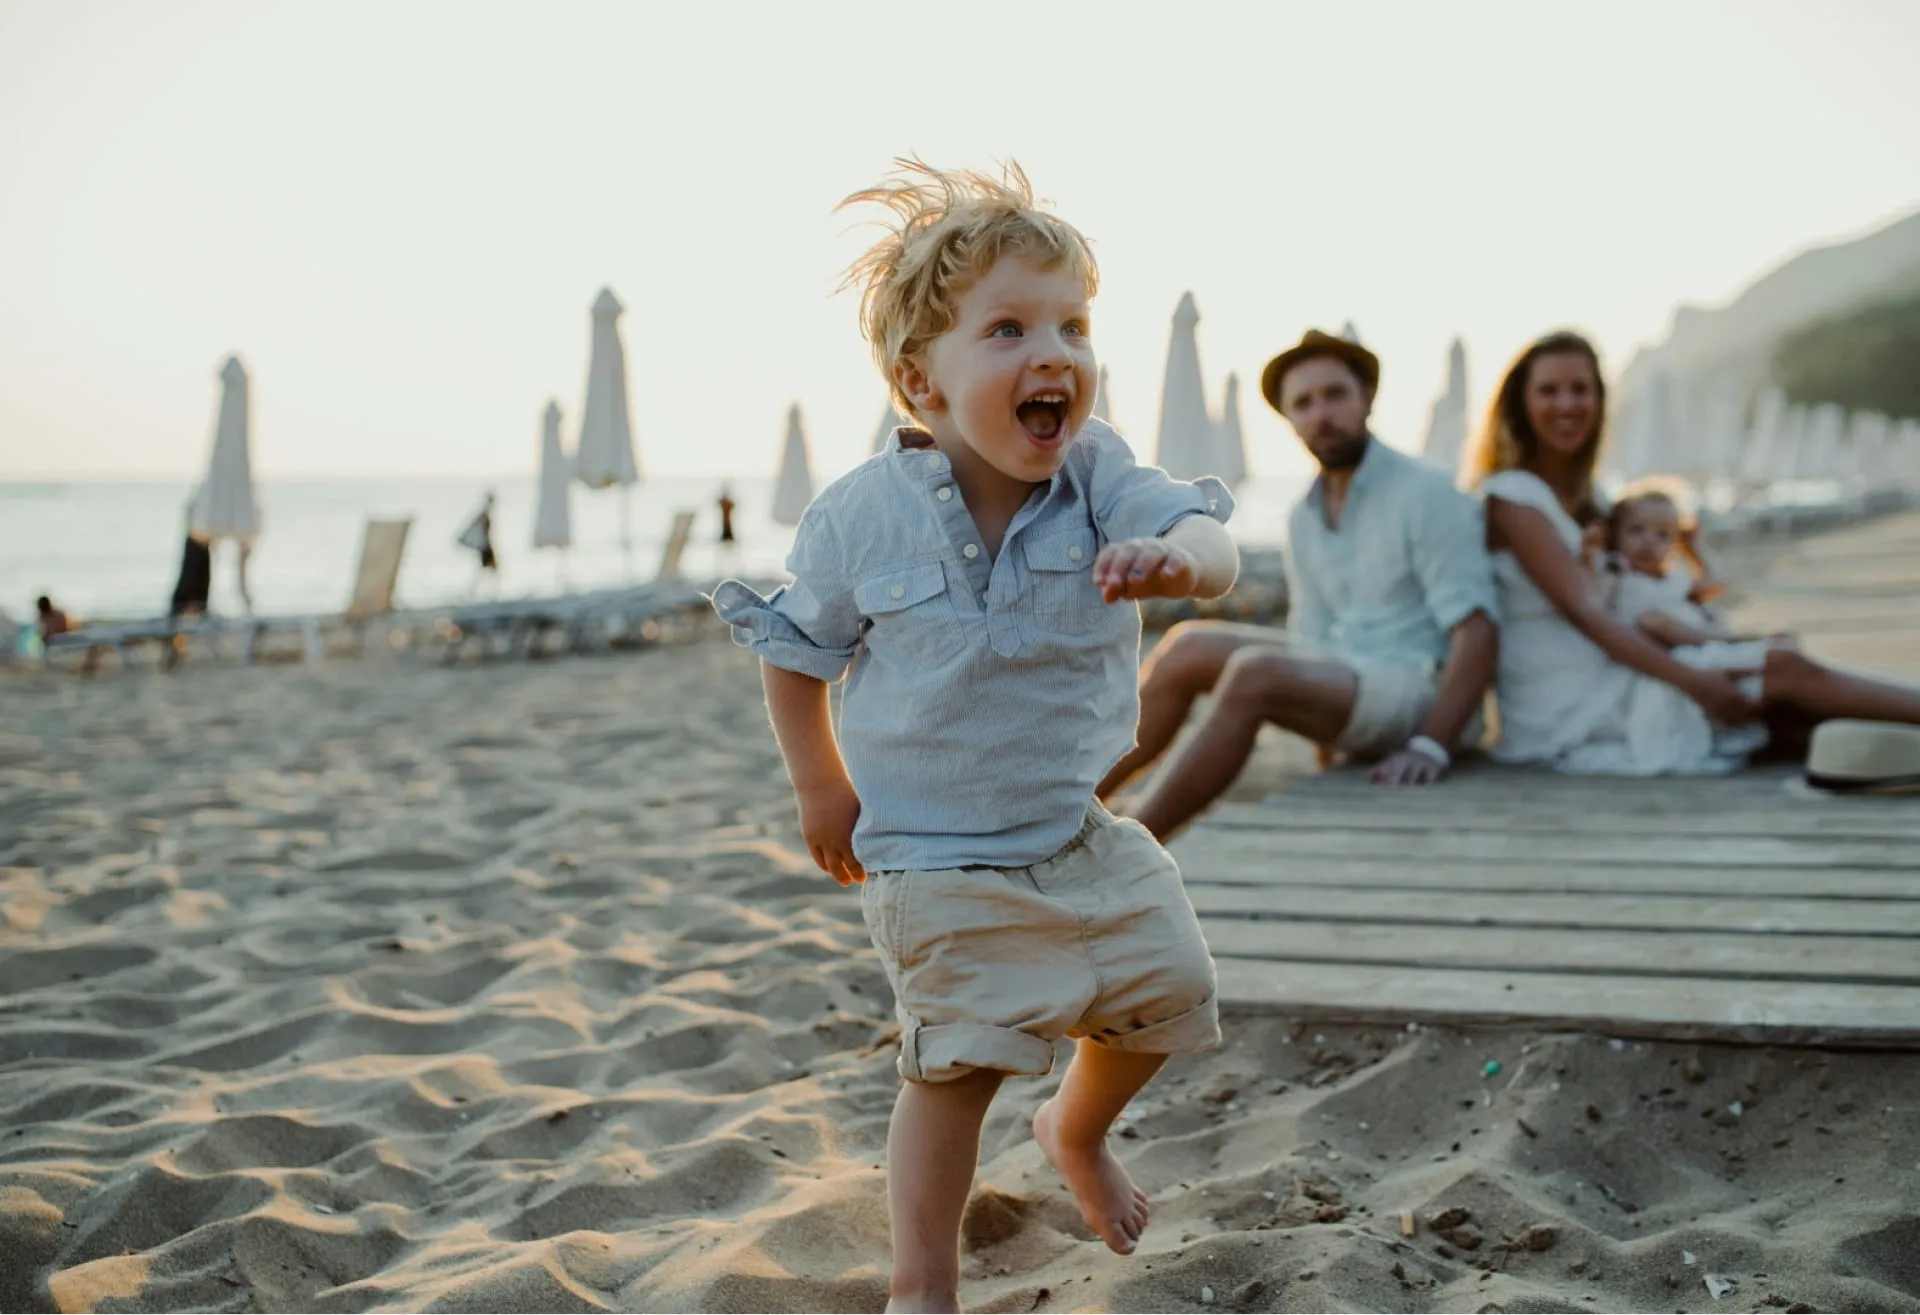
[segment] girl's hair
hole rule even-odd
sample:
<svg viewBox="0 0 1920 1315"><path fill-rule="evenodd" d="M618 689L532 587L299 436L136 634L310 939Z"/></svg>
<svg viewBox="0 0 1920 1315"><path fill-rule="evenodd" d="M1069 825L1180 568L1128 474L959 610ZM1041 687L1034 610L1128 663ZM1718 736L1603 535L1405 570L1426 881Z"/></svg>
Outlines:
<svg viewBox="0 0 1920 1315"><path fill-rule="evenodd" d="M1540 440L1527 413L1526 392L1534 364L1544 356L1579 355L1591 365L1595 383L1595 421L1593 431L1578 456L1580 472L1572 513L1581 524L1589 523L1603 515L1593 484L1606 433L1607 388L1597 351L1586 337L1568 329L1543 335L1522 351L1509 367L1493 397L1482 426L1462 461L1462 478L1468 487L1476 487L1492 474L1527 467L1537 455Z"/></svg>
<svg viewBox="0 0 1920 1315"><path fill-rule="evenodd" d="M849 195L837 208L873 203L890 212L885 234L849 267L843 286L861 289L861 327L902 415L913 413L895 378L896 365L954 326L958 299L1004 255L1025 257L1048 269L1065 267L1083 286L1089 300L1098 292L1098 270L1089 242L1076 228L1038 208L1029 180L1017 163L1009 161L999 178L976 171L941 171L913 158L903 158L887 182Z"/></svg>

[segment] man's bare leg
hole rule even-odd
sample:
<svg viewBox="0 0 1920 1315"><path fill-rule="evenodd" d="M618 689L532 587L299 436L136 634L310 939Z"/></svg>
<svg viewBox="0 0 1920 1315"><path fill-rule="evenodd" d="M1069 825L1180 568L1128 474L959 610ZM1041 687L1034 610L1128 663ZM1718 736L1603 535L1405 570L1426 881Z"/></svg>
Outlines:
<svg viewBox="0 0 1920 1315"><path fill-rule="evenodd" d="M888 1311L919 1312L959 1311L960 1233L963 1213L976 1174L982 1121L1005 1075L993 1070L974 1070L963 1077L944 1083L906 1083L899 1094L890 1124L888 1144L888 1181L893 1257Z"/></svg>
<svg viewBox="0 0 1920 1315"><path fill-rule="evenodd" d="M1120 1051L1082 1038L1057 1094L1034 1115L1034 1136L1051 1164L1060 1172L1074 1194L1085 1222L1118 1254L1131 1254L1149 1220L1148 1201L1109 1148L1107 1134L1117 1116L1164 1064L1167 1055Z"/></svg>
<svg viewBox="0 0 1920 1315"><path fill-rule="evenodd" d="M1234 653L1250 645L1277 646L1284 642L1284 634L1273 629L1229 622L1191 621L1174 625L1142 664L1137 746L1120 760L1096 789L1097 798L1109 800L1164 753L1176 739L1198 698L1212 689Z"/></svg>
<svg viewBox="0 0 1920 1315"><path fill-rule="evenodd" d="M1212 704L1199 726L1160 773L1132 815L1163 842L1228 789L1246 765L1263 723L1271 722L1320 744L1335 743L1351 718L1358 692L1358 678L1352 670L1335 662L1294 657L1279 649L1248 649L1233 655L1215 688Z"/></svg>

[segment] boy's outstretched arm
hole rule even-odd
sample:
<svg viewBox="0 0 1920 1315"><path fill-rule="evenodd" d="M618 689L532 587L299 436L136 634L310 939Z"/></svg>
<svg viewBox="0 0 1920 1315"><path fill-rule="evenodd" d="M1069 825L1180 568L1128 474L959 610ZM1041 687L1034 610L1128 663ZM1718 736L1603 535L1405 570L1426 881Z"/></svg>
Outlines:
<svg viewBox="0 0 1920 1315"><path fill-rule="evenodd" d="M763 683L772 724L798 803L803 838L816 865L844 886L864 881L866 874L853 854L852 835L861 807L838 747L831 719L829 689L825 681L763 662Z"/></svg>
<svg viewBox="0 0 1920 1315"><path fill-rule="evenodd" d="M1223 525L1208 516L1194 515L1183 518L1159 538L1125 540L1109 544L1096 559L1093 577L1109 604L1123 598L1172 597L1218 598L1229 590L1236 580L1240 561L1237 547Z"/></svg>

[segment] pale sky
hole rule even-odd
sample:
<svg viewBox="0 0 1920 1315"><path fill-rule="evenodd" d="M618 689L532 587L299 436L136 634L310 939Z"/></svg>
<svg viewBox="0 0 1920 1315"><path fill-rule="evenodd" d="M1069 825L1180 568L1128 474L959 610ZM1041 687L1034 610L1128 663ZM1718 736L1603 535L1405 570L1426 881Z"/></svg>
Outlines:
<svg viewBox="0 0 1920 1315"><path fill-rule="evenodd" d="M640 462L647 474L772 474L790 401L804 406L818 473L836 475L865 453L884 394L837 276L863 239L832 206L909 151L946 166L1020 159L1042 195L1093 239L1104 271L1093 341L1112 374L1115 418L1150 458L1171 315L1183 290L1199 300L1201 359L1213 394L1237 370L1255 472L1293 470L1297 443L1253 391L1260 365L1307 326L1354 321L1385 362L1375 428L1400 446L1417 446L1453 332L1466 334L1476 403L1524 339L1563 322L1593 331L1615 367L1664 328L1676 301L1717 303L1803 245L1862 232L1920 206L1920 4L1912 0L1634 0L1604 5L1495 0L1061 5L528 3L0 0L0 478L196 476L210 448L221 361L237 351L253 374L256 476L531 472L545 400L560 399L570 443L585 389L590 303L603 283L620 295Z"/></svg>

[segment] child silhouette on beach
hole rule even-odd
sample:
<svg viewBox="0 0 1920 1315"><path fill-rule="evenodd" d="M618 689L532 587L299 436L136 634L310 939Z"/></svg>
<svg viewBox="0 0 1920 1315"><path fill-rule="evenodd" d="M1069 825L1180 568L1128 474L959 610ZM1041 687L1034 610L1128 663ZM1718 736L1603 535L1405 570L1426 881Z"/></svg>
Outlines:
<svg viewBox="0 0 1920 1315"><path fill-rule="evenodd" d="M893 1250L890 1310L958 1310L960 1221L976 1170L982 1121L1004 1077L1049 1073L1056 1040L1076 1043L1059 1091L1034 1116L1035 1139L1071 1189L1087 1224L1118 1254L1133 1252L1148 1220L1148 1201L1107 1146L1109 1126L1169 1056L1219 1042L1214 966L1174 862L1140 824L1112 817L1094 799L1094 786L1134 742L1141 597L1216 597L1231 587L1239 559L1225 528L1232 500L1218 481L1181 482L1136 461L1120 435L1092 417L1097 374L1089 307L1099 279L1086 239L1039 207L1017 164L1001 178L904 162L892 181L848 198L889 212L886 235L853 265L864 331L906 424L883 451L819 494L800 523L788 565L794 581L765 600L735 580L715 590L714 608L763 660L766 697L814 862L844 885L861 882L864 916L897 998L903 1083L889 1131L888 1170ZM837 732L830 713L829 684L846 678Z"/></svg>

